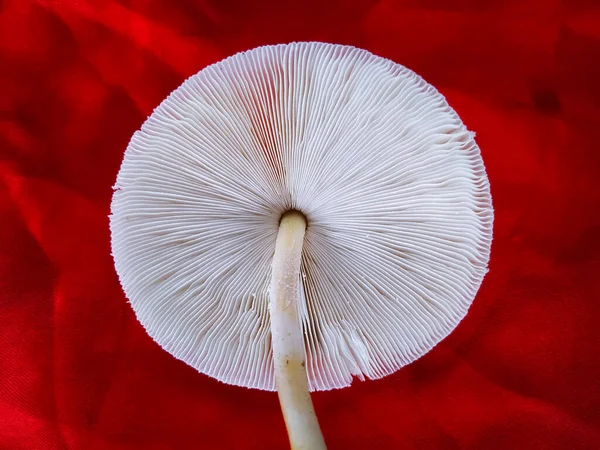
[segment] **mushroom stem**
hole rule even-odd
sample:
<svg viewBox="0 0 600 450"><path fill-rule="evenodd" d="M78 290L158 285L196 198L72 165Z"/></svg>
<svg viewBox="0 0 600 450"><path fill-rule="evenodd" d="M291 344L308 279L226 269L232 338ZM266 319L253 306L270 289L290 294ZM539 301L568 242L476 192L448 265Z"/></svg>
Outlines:
<svg viewBox="0 0 600 450"><path fill-rule="evenodd" d="M289 211L281 218L272 267L272 274L270 296L270 304L272 343L276 384L281 407L286 425L292 450L321 450L326 448L308 389L308 380L306 370L304 342L298 314L298 297L301 256L306 224L304 216L296 211Z"/></svg>

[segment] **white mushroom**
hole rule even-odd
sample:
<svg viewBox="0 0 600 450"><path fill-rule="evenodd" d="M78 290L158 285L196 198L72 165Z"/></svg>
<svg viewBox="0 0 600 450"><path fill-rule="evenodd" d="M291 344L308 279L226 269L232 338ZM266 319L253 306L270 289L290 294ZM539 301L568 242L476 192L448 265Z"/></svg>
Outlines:
<svg viewBox="0 0 600 450"><path fill-rule="evenodd" d="M485 169L475 140L441 94L409 69L354 47L317 43L296 43L256 48L207 67L181 85L154 112L130 141L116 184L111 219L113 253L119 278L140 322L159 345L201 372L229 384L268 390L278 389L293 448L324 448L308 392L349 386L354 378L382 378L421 356L451 332L465 315L486 273L492 235L493 211Z"/></svg>

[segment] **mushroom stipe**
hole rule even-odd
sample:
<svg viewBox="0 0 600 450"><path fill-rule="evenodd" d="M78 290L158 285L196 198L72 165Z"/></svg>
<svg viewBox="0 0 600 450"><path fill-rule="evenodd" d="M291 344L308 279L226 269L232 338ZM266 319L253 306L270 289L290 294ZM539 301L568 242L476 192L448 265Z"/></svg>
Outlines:
<svg viewBox="0 0 600 450"><path fill-rule="evenodd" d="M321 449L325 446L308 391L348 387L354 378L383 378L420 357L450 333L465 316L486 273L492 237L493 211L488 180L474 134L470 133L439 92L409 69L358 48L313 42L261 47L229 57L189 78L160 104L130 141L116 182L110 221L113 254L119 279L140 323L161 347L201 372L226 383L265 390L277 390L293 449Z"/></svg>

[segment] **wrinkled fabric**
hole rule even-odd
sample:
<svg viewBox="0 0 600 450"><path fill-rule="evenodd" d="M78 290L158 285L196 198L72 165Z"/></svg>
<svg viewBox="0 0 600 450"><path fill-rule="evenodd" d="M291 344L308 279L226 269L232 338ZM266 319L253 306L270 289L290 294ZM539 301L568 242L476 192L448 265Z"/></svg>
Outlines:
<svg viewBox="0 0 600 450"><path fill-rule="evenodd" d="M314 394L313 398L329 449L600 449L600 5L594 0L422 0L257 2L232 0L209 1L107 0L4 0L0 5L0 450L279 449L288 446L276 394L228 386L200 374L160 349L143 331L121 291L111 260L108 224L112 187L128 140L157 104L187 77L226 56L258 45L305 40L318 40L358 46L412 68L441 91L476 136L488 171L496 216L490 270L469 313L456 331L420 360L380 381L355 382L350 388Z"/></svg>

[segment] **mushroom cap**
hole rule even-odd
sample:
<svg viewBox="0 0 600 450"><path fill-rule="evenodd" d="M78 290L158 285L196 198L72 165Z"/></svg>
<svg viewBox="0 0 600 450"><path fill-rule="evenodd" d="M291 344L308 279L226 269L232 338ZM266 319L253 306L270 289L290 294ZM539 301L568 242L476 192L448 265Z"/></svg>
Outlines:
<svg viewBox="0 0 600 450"><path fill-rule="evenodd" d="M407 68L358 48L313 42L261 47L234 55L193 75L165 99L130 140L116 183L110 219L113 255L122 286L142 326L161 347L199 371L226 383L267 390L275 390L268 303L271 266L280 217L289 209L301 211L308 221L301 265L299 312L304 337L310 390L326 390L350 385L354 377L382 378L423 355L452 331L467 312L487 270L492 234L493 213L488 180L475 138L437 90Z"/></svg>

